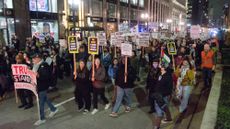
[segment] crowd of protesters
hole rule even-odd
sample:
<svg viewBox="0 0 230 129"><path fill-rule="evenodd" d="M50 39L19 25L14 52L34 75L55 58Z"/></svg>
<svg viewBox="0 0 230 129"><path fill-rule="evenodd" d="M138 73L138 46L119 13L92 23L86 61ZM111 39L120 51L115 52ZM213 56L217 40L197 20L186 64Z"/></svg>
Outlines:
<svg viewBox="0 0 230 129"><path fill-rule="evenodd" d="M100 48L100 54L96 56L94 62L92 62L92 56L88 54L87 43L83 42L79 48L79 52L76 57L77 65L74 71L73 57L69 54L67 49L62 49L58 43L55 44L52 37L46 37L44 43L40 43L38 38L34 37L27 39L25 48L22 52L20 48L20 42L16 36L12 38L12 47L5 46L0 49L0 99L3 100L7 92L13 90L13 81L11 73L11 64L26 64L32 70L37 73L38 85L38 90L40 99L41 110L40 108L41 120L35 123L39 125L45 122L44 108L44 104L47 103L51 110L51 118L59 110L46 98L47 91L54 91L58 90L57 85L57 80L73 75L73 79L76 86L74 93L76 102L78 106L78 110L86 114L92 110L91 114L94 115L99 111L98 106L98 95L105 105L104 109L106 110L112 107L110 117L118 117L119 108L123 104L125 108L125 112L130 112L132 107L132 92L138 81L145 81L146 83L146 91L148 95L148 100L150 107L150 113L156 112L155 129L159 129L162 122L171 122L173 118L168 107L173 94L180 100L179 110L180 114L186 111L190 95L196 82L196 71L203 70L204 83L205 85L203 90L208 90L211 86L212 71L214 70L217 59L218 47L218 41L214 38L206 41L194 40L187 38L178 38L174 40L177 50L177 55L175 55L175 69L172 62L165 62L162 58L162 50L167 54L167 40L157 40L155 39L150 41L150 46L146 48L133 49L133 56L128 58L127 64L128 68L125 73L125 59L120 52L120 48L114 49L108 41L108 45ZM27 90L17 90L21 103L20 108L28 109L33 107L33 97L31 92ZM106 86L111 83L113 91L111 96L106 96ZM141 73L147 75L147 80L142 80ZM92 69L93 64L95 67L93 72ZM127 76L127 81L124 80Z"/></svg>

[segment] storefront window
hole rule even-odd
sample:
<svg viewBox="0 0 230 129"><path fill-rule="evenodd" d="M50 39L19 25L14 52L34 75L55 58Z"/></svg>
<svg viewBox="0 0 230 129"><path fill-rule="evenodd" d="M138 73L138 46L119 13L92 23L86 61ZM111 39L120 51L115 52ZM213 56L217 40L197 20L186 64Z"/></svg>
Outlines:
<svg viewBox="0 0 230 129"><path fill-rule="evenodd" d="M47 12L51 12L56 13L57 11L57 0L30 0L29 7L30 7L30 11L38 11Z"/></svg>
<svg viewBox="0 0 230 129"><path fill-rule="evenodd" d="M102 16L102 1L94 0L91 2L93 3L92 6L93 4L92 9L92 15L95 16Z"/></svg>
<svg viewBox="0 0 230 129"><path fill-rule="evenodd" d="M3 37L4 38L4 42L6 43L10 43L11 41L11 35L15 33L14 19L12 18L7 18L7 19L4 17L0 17L0 30L2 35L0 37Z"/></svg>
<svg viewBox="0 0 230 129"><path fill-rule="evenodd" d="M144 7L144 0L139 0L139 7Z"/></svg>
<svg viewBox="0 0 230 129"><path fill-rule="evenodd" d="M131 18L132 20L136 20L137 18L137 10L136 9L132 9L131 12Z"/></svg>
<svg viewBox="0 0 230 129"><path fill-rule="evenodd" d="M116 5L111 3L108 3L108 8L107 13L108 11L108 17L115 18L116 16Z"/></svg>
<svg viewBox="0 0 230 129"><path fill-rule="evenodd" d="M127 19L128 17L128 8L124 6L120 6L120 17L123 19Z"/></svg>
<svg viewBox="0 0 230 129"><path fill-rule="evenodd" d="M12 0L0 0L0 6L1 10L3 8L13 8L13 4Z"/></svg>
<svg viewBox="0 0 230 129"><path fill-rule="evenodd" d="M54 41L58 41L58 22L56 21L44 21L32 20L31 23L32 29L31 27L32 35L37 37L38 39L39 37L40 42L44 42L44 40L46 36L50 36L54 38Z"/></svg>
<svg viewBox="0 0 230 129"><path fill-rule="evenodd" d="M139 0L131 0L131 4L133 5L137 5L138 1Z"/></svg>
<svg viewBox="0 0 230 129"><path fill-rule="evenodd" d="M128 0L120 0L120 2L128 3Z"/></svg>

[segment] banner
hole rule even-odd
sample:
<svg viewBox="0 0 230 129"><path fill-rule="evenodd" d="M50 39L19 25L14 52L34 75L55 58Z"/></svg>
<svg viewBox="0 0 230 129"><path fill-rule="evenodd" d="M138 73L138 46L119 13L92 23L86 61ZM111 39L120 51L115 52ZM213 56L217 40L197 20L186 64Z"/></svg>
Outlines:
<svg viewBox="0 0 230 129"><path fill-rule="evenodd" d="M12 67L12 72L14 79L14 83L15 89L26 89L31 91L37 96L38 96L37 91L36 85L37 85L36 77L35 73L31 70L28 69L27 65L15 64L13 64Z"/></svg>
<svg viewBox="0 0 230 129"><path fill-rule="evenodd" d="M201 29L199 25L193 25L192 27L191 25L190 34L190 35L192 39L196 39L200 38Z"/></svg>
<svg viewBox="0 0 230 129"><path fill-rule="evenodd" d="M107 44L106 34L103 32L98 32L97 35L98 41L100 46L106 46Z"/></svg>
<svg viewBox="0 0 230 129"><path fill-rule="evenodd" d="M94 55L98 55L99 53L99 47L98 38L94 37L89 37L88 40L88 53Z"/></svg>
<svg viewBox="0 0 230 129"><path fill-rule="evenodd" d="M78 53L78 48L79 48L78 44L79 46L77 39L77 37L75 36L69 36L68 39L68 43L69 53L75 54L73 53Z"/></svg>
<svg viewBox="0 0 230 129"><path fill-rule="evenodd" d="M142 32L144 33L139 33L138 38L138 42L139 46L145 47L149 47L150 33L146 33Z"/></svg>
<svg viewBox="0 0 230 129"><path fill-rule="evenodd" d="M121 46L121 54L125 56L132 56L132 44L126 43L122 43Z"/></svg>

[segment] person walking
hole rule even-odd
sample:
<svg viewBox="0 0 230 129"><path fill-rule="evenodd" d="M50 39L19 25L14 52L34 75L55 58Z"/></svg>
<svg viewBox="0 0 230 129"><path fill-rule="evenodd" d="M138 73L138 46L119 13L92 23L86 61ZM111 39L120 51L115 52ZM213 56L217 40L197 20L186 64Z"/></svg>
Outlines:
<svg viewBox="0 0 230 129"><path fill-rule="evenodd" d="M118 112L123 100L124 100L125 110L125 112L130 112L131 110L131 100L132 89L134 86L134 81L137 79L135 70L130 64L128 59L127 74L125 71L125 58L122 58L122 61L118 69L118 71L115 82L117 95L116 97L116 101L114 106L110 115L112 117L116 117L118 116ZM127 80L125 83L125 76L127 76Z"/></svg>
<svg viewBox="0 0 230 129"><path fill-rule="evenodd" d="M105 105L105 110L109 109L110 105L108 100L105 96L105 82L104 82L106 79L106 73L105 69L101 63L100 59L98 57L96 58L95 59L95 66L92 76L93 92L93 108L94 108L92 112L90 113L93 115L97 113L98 111L98 98L99 94L100 96L103 101Z"/></svg>
<svg viewBox="0 0 230 129"><path fill-rule="evenodd" d="M179 97L181 101L181 104L179 106L179 111L180 113L184 113L185 112L187 108L190 95L193 88L193 87L195 80L195 73L194 69L191 64L187 56L183 61L179 68L176 71L177 78L178 78L176 87L178 94Z"/></svg>
<svg viewBox="0 0 230 129"><path fill-rule="evenodd" d="M216 61L214 53L210 48L210 45L209 44L205 44L204 46L204 50L201 52L201 56L202 62L201 66L203 73L204 82L204 86L203 91L207 89L210 89L211 88L212 76L212 70L216 69L215 68Z"/></svg>
<svg viewBox="0 0 230 129"><path fill-rule="evenodd" d="M168 68L168 64L166 63L162 63L160 66L161 71L161 75L159 76L158 81L156 85L156 90L153 96L154 96L154 105L156 112L155 124L154 129L159 129L161 124L162 119L163 121L165 123L172 122L172 119L171 114L168 107L169 101L169 97L172 93L173 85L173 81L171 72L169 72ZM166 115L166 118L163 120L164 114Z"/></svg>
<svg viewBox="0 0 230 129"><path fill-rule="evenodd" d="M38 54L35 54L33 57L33 64L34 62L33 70L36 74L37 80L37 88L39 100L40 110L40 120L39 120L33 125L40 125L46 122L45 117L45 104L46 102L51 111L49 115L49 118L53 117L58 111L58 110L51 102L48 98L47 95L47 91L49 87L49 82L51 78L51 73L49 69L49 65L42 59L42 55Z"/></svg>
<svg viewBox="0 0 230 129"><path fill-rule="evenodd" d="M78 104L78 110L81 111L83 110L83 114L87 114L90 111L91 103L90 87L89 72L86 66L85 61L81 60L80 59L79 66L76 73L77 73L77 74L75 78L76 82L75 93L74 91L75 97L75 99Z"/></svg>

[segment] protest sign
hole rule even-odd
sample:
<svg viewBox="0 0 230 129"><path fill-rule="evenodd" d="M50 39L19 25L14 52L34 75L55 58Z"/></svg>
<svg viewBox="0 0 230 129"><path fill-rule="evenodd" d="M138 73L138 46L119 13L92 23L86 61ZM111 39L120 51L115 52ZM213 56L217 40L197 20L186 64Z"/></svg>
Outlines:
<svg viewBox="0 0 230 129"><path fill-rule="evenodd" d="M121 46L121 54L125 56L132 56L132 44L126 43L122 43Z"/></svg>
<svg viewBox="0 0 230 129"><path fill-rule="evenodd" d="M76 36L69 36L68 39L69 53L75 54L73 53L78 53L78 49L79 47L77 41L78 43L77 38Z"/></svg>
<svg viewBox="0 0 230 129"><path fill-rule="evenodd" d="M98 38L94 37L89 37L88 40L88 53L94 55L100 54L99 53L99 47Z"/></svg>
<svg viewBox="0 0 230 129"><path fill-rule="evenodd" d="M167 44L168 54L171 55L176 55L177 53L175 42L170 42L168 43Z"/></svg>
<svg viewBox="0 0 230 129"><path fill-rule="evenodd" d="M191 25L190 34L190 35L192 39L196 39L200 38L201 29L199 25L193 25L192 27Z"/></svg>
<svg viewBox="0 0 230 129"><path fill-rule="evenodd" d="M149 33L139 33L137 41L138 41L139 46L146 47L150 46L149 45L150 35Z"/></svg>
<svg viewBox="0 0 230 129"><path fill-rule="evenodd" d="M104 32L98 32L97 35L98 41L100 46L106 46L107 42L106 35Z"/></svg>
<svg viewBox="0 0 230 129"><path fill-rule="evenodd" d="M125 39L124 35L123 34L125 33L121 32L117 32L115 33L117 42L116 42L115 46L117 47L121 47L121 44L124 43Z"/></svg>

